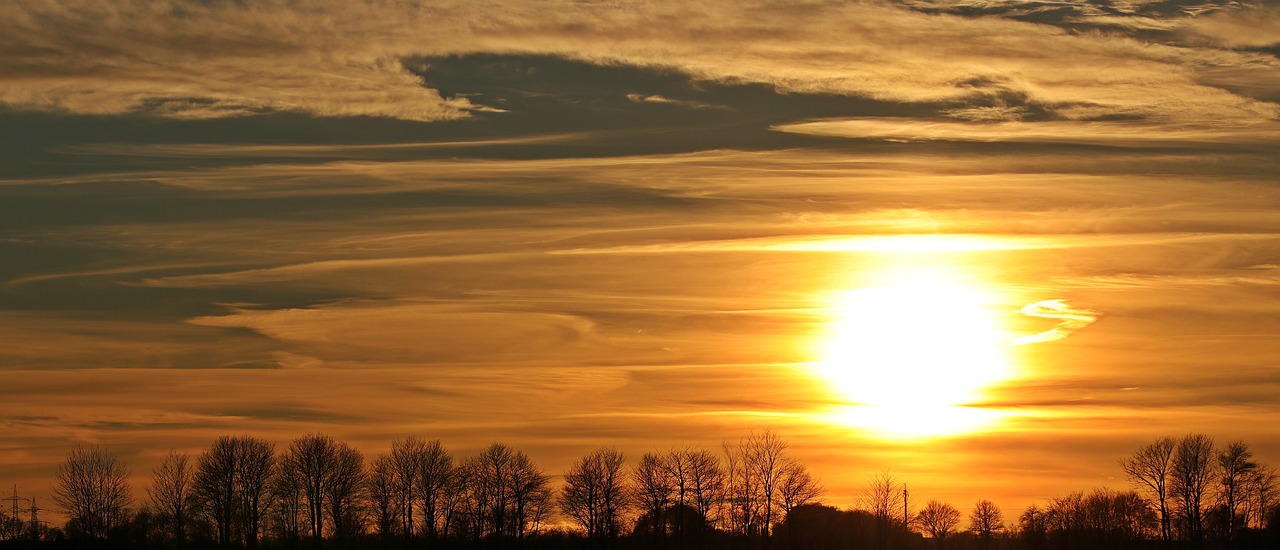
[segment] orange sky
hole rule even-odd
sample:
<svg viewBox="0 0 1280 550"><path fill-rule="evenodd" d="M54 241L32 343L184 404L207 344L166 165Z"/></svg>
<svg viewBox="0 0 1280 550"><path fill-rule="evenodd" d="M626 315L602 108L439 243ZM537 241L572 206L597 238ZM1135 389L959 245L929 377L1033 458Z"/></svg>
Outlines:
<svg viewBox="0 0 1280 550"><path fill-rule="evenodd" d="M0 484L46 500L54 466L74 443L104 443L133 467L139 498L147 471L171 448L197 451L222 434L251 433L278 443L315 430L352 442L372 457L403 435L435 437L460 454L499 440L523 450L554 474L597 445L616 445L630 456L678 445L718 446L755 430L776 429L828 487L827 503L852 507L868 478L886 470L911 484L913 499L995 500L1010 518L1026 506L1069 491L1126 486L1115 460L1158 436L1203 431L1223 442L1243 438L1265 463L1280 464L1280 189L1275 151L1280 142L1280 11L1263 5L1208 9L1189 2L1173 16L1142 0L1109 14L1090 2L1048 12L1020 2L982 2L981 16L964 0L903 2L591 3L543 2L318 3L304 11L271 1L248 8L180 2L32 2L0 5L0 128L0 337ZM944 430L967 409L997 420ZM914 414L910 429L877 418Z"/></svg>

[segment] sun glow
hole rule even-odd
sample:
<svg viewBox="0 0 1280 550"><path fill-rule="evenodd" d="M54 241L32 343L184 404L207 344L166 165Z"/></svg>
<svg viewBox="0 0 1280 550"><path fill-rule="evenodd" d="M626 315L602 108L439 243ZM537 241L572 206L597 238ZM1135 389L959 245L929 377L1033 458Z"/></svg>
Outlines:
<svg viewBox="0 0 1280 550"><path fill-rule="evenodd" d="M941 269L914 269L883 274L875 285L834 294L831 307L832 320L821 351L820 373L840 399L848 403L835 414L842 423L871 430L885 437L913 438L957 434L987 428L1001 416L1000 411L971 406L983 400L984 390L1014 374L1008 355L1010 338L1002 328L992 294L954 274Z"/></svg>

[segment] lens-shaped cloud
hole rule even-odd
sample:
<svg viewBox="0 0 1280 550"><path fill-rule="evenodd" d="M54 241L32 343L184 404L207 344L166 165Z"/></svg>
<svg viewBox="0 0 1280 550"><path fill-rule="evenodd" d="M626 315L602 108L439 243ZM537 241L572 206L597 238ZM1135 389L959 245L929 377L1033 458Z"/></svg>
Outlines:
<svg viewBox="0 0 1280 550"><path fill-rule="evenodd" d="M1014 340L1014 345L1023 345L1054 341L1063 339L1095 322L1101 314L1095 311L1071 306L1063 299L1052 299L1026 305L1020 310L1022 314L1033 317L1055 320L1059 323L1049 330L1033 335L1021 337Z"/></svg>

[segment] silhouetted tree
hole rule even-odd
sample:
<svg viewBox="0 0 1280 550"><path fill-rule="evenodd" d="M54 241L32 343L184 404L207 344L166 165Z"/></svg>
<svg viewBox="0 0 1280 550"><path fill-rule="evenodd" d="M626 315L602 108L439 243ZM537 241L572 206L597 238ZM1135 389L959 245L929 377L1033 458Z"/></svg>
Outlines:
<svg viewBox="0 0 1280 550"><path fill-rule="evenodd" d="M1146 539L1158 525L1158 520L1151 504L1135 491L1114 491L1104 488L1095 490L1085 499L1086 515L1090 527L1102 532L1103 538L1114 543L1123 543Z"/></svg>
<svg viewBox="0 0 1280 550"><path fill-rule="evenodd" d="M447 523L449 516L445 511L449 497L448 493L455 482L453 478L457 475L454 458L438 439L424 443L416 448L419 475L414 488L422 507L424 524L427 536L433 539L448 531Z"/></svg>
<svg viewBox="0 0 1280 550"><path fill-rule="evenodd" d="M391 456L385 454L377 456L372 462L366 488L375 524L385 544L390 542L391 538L400 531L403 514L401 508L404 504L403 494L400 490L400 485L394 461Z"/></svg>
<svg viewBox="0 0 1280 550"><path fill-rule="evenodd" d="M1046 512L1035 505L1031 505L1019 516L1019 536L1025 546L1031 550L1039 550L1046 547L1048 531Z"/></svg>
<svg viewBox="0 0 1280 550"><path fill-rule="evenodd" d="M303 528L304 518L304 481L300 472L288 466L288 454L278 462L277 474L273 477L270 488L275 503L271 512L271 532L280 540L292 545L301 540L302 534L307 530Z"/></svg>
<svg viewBox="0 0 1280 550"><path fill-rule="evenodd" d="M745 467L754 472L758 479L760 492L762 499L762 534L767 537L771 533L773 521L778 517L776 508L781 502L778 491L784 469L791 464L787 453L789 445L773 432L767 430L759 434L752 434L745 440Z"/></svg>
<svg viewBox="0 0 1280 550"><path fill-rule="evenodd" d="M1044 513L1044 521L1050 543L1055 547L1065 549L1123 547L1130 542L1143 539L1159 525L1152 505L1134 491L1114 491L1100 487L1088 495L1081 492L1075 492L1052 500Z"/></svg>
<svg viewBox="0 0 1280 550"><path fill-rule="evenodd" d="M1004 528L1004 523L1003 515L999 507L989 500L983 499L976 502L970 515L968 529L976 535L982 543L983 548L989 548L992 537Z"/></svg>
<svg viewBox="0 0 1280 550"><path fill-rule="evenodd" d="M1129 457L1120 460L1120 464L1131 482L1135 485L1144 489L1155 504L1159 513L1161 528L1161 538L1166 541L1172 539L1171 513L1169 506L1169 485L1174 453L1178 441L1171 437L1163 437L1139 449Z"/></svg>
<svg viewBox="0 0 1280 550"><path fill-rule="evenodd" d="M697 513L687 513L693 508L689 506L691 495L691 449L672 449L665 454L662 464L672 485L672 504L663 513L661 518L653 518L665 520L678 545L683 545L685 532L696 519Z"/></svg>
<svg viewBox="0 0 1280 550"><path fill-rule="evenodd" d="M670 468L666 465L666 458L659 454L650 452L643 455L631 473L631 499L650 520L636 526L648 528L648 534L656 540L666 534L664 524L660 521L665 511L671 504L673 496L676 492Z"/></svg>
<svg viewBox="0 0 1280 550"><path fill-rule="evenodd" d="M538 528L550 504L551 493L548 479L525 454L500 443L494 443L477 455L467 460L465 466L468 494L463 513L473 538L523 539L527 533Z"/></svg>
<svg viewBox="0 0 1280 550"><path fill-rule="evenodd" d="M1266 526L1266 514L1280 498L1280 478L1273 467L1260 464L1247 478L1243 488L1242 497L1245 504L1245 525L1264 530Z"/></svg>
<svg viewBox="0 0 1280 550"><path fill-rule="evenodd" d="M441 494L438 513L440 517L441 528L440 537L447 538L454 534L458 534L465 529L459 528L460 524L465 523L468 507L472 494L470 490L474 469L466 462L455 464Z"/></svg>
<svg viewBox="0 0 1280 550"><path fill-rule="evenodd" d="M416 528L414 517L416 494L416 490L421 481L426 442L410 436L405 439L398 439L392 442L389 458L390 472L394 474L390 481L395 500L394 507L399 513L399 530L408 538L412 538Z"/></svg>
<svg viewBox="0 0 1280 550"><path fill-rule="evenodd" d="M200 455L195 480L195 492L201 504L201 509L214 526L218 544L225 546L230 544L233 539L237 505L236 478L236 457L233 438L223 435L209 449Z"/></svg>
<svg viewBox="0 0 1280 550"><path fill-rule="evenodd" d="M361 508L366 475L362 454L344 442L335 442L333 449L333 461L326 473L324 496L332 527L334 539L343 544L351 536L363 530L363 517Z"/></svg>
<svg viewBox="0 0 1280 550"><path fill-rule="evenodd" d="M1190 541L1198 547L1203 539L1205 501L1213 476L1213 441L1209 436L1202 434L1190 434L1180 439L1175 450L1171 472L1172 476L1171 493L1181 520L1183 538Z"/></svg>
<svg viewBox="0 0 1280 550"><path fill-rule="evenodd" d="M256 547L262 528L263 520L273 504L272 495L270 491L272 478L276 471L276 465L274 444L261 439L248 436L237 437L237 476L236 487L239 499L241 516L244 527L244 542L251 548Z"/></svg>
<svg viewBox="0 0 1280 550"><path fill-rule="evenodd" d="M93 540L104 540L111 531L126 520L126 512L131 500L128 469L114 454L99 446L76 445L68 454L65 460L56 470L53 485L53 499L69 519L68 529L73 535Z"/></svg>
<svg viewBox="0 0 1280 550"><path fill-rule="evenodd" d="M509 532L518 540L523 540L528 533L535 533L539 531L543 520L552 508L552 492L548 476L523 452L514 452L511 464L511 473L508 477L508 492L511 496L512 505L509 526Z"/></svg>
<svg viewBox="0 0 1280 550"><path fill-rule="evenodd" d="M788 451L788 444L772 431L765 431L760 433L753 433L736 444L725 444L726 466L726 502L731 511L729 515L731 529L738 534L768 536L774 520L780 517L778 509L783 502L778 493L784 469L792 463Z"/></svg>
<svg viewBox="0 0 1280 550"><path fill-rule="evenodd" d="M204 511L215 526L218 544L223 545L242 542L252 547L257 545L262 519L270 508L272 494L268 491L275 470L274 447L271 443L249 436L222 436L199 457L193 486Z"/></svg>
<svg viewBox="0 0 1280 550"><path fill-rule="evenodd" d="M947 536L951 534L960 523L961 514L955 507L937 500L930 500L922 510L916 515L916 522L941 546Z"/></svg>
<svg viewBox="0 0 1280 550"><path fill-rule="evenodd" d="M326 511L326 495L329 491L330 473L334 468L337 457L337 444L331 437L320 434L309 434L294 440L282 460L282 470L299 482L311 539L318 540L323 536Z"/></svg>
<svg viewBox="0 0 1280 550"><path fill-rule="evenodd" d="M909 532L912 514L907 509L905 485L888 472L882 472L869 479L859 499L859 506L877 520L872 537L877 548L896 546L898 541Z"/></svg>
<svg viewBox="0 0 1280 550"><path fill-rule="evenodd" d="M1220 482L1219 492L1224 510L1225 518L1225 537L1228 541L1234 539L1241 500L1246 491L1245 487L1253 473L1257 470L1258 464L1252 460L1253 454L1242 441L1235 441L1230 443L1217 454L1216 459Z"/></svg>
<svg viewBox="0 0 1280 550"><path fill-rule="evenodd" d="M712 453L704 449L685 451L686 460L685 475L688 481L689 501L700 517L704 525L710 524L713 520L712 513L719 505L723 498L725 487L725 475L719 459Z"/></svg>
<svg viewBox="0 0 1280 550"><path fill-rule="evenodd" d="M578 460L564 475L565 480L559 503L561 512L583 527L593 545L603 539L613 540L618 536L621 526L621 517L627 506L628 490L622 470L624 455L614 448L599 448Z"/></svg>
<svg viewBox="0 0 1280 550"><path fill-rule="evenodd" d="M869 479L861 497L861 506L888 526L899 520L906 521L910 514L905 512L904 493L905 487L890 472L882 472Z"/></svg>
<svg viewBox="0 0 1280 550"><path fill-rule="evenodd" d="M808 504L818 499L824 493L824 489L818 481L809 473L808 469L804 464L788 458L781 471L778 487L779 498L781 502L781 510L783 517L797 506Z"/></svg>
<svg viewBox="0 0 1280 550"><path fill-rule="evenodd" d="M26 526L20 518L7 515L0 516L0 537L7 541L15 541L22 537L24 530Z"/></svg>
<svg viewBox="0 0 1280 550"><path fill-rule="evenodd" d="M156 547L161 545L165 536L161 520L148 504L143 504L131 514L126 514L126 519L113 529L108 538L112 540L117 547L136 548Z"/></svg>
<svg viewBox="0 0 1280 550"><path fill-rule="evenodd" d="M187 453L179 453L171 449L160 464L153 469L151 485L148 490L150 503L158 515L158 520L178 547L183 547L187 539L187 526L195 512L195 499L193 493L195 466Z"/></svg>

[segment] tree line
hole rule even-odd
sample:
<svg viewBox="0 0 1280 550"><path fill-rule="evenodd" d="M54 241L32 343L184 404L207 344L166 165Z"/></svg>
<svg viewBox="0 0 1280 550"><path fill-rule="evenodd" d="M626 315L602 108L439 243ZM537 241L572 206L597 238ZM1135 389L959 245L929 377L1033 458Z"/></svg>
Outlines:
<svg viewBox="0 0 1280 550"><path fill-rule="evenodd" d="M101 446L75 446L54 473L53 498L68 521L58 529L6 517L3 537L11 547L76 547L88 544L134 548L320 548L670 548L923 549L927 548L1059 550L1082 548L1275 548L1280 540L1280 510L1275 469L1257 462L1246 444L1237 440L1219 448L1204 434L1160 438L1118 461L1133 487L1070 493L1029 507L1007 524L1000 508L985 498L974 503L966 525L957 507L935 499L920 505L911 500L905 483L887 472L870 478L856 507L844 511L822 503L823 487L776 433L765 431L722 446L717 452L693 446L646 453L631 465L617 448L600 447L582 456L563 472L560 486L525 453L497 442L470 456L456 456L439 441L410 437L393 441L389 451L369 459L353 446L323 434L303 435L282 448L254 436L223 436L196 455L171 450L152 471L142 498L134 499L126 464Z"/></svg>

